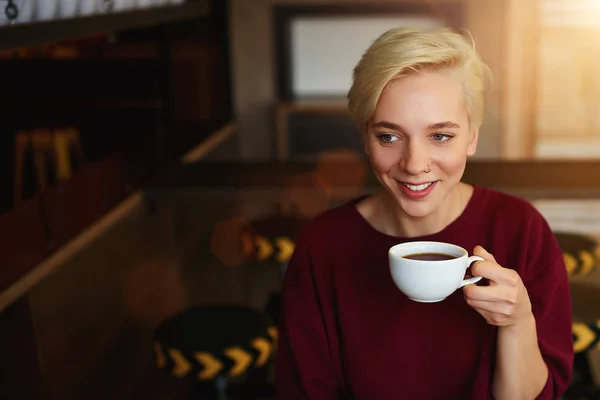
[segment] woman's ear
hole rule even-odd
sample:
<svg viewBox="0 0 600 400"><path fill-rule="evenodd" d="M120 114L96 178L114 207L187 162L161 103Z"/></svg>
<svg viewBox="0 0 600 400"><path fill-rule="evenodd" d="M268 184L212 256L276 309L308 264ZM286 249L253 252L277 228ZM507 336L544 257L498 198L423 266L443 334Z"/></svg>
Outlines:
<svg viewBox="0 0 600 400"><path fill-rule="evenodd" d="M473 156L476 152L478 140L479 130L479 128L472 129L470 141L468 145L467 152L467 156Z"/></svg>

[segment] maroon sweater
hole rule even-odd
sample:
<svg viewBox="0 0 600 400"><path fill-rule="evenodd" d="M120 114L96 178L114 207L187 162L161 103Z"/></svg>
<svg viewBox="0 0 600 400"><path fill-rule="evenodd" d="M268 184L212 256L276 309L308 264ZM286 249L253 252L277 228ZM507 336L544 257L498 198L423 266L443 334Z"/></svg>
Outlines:
<svg viewBox="0 0 600 400"><path fill-rule="evenodd" d="M279 346L276 364L276 380L277 398L288 400L299 399L317 400L350 398L375 400L398 399L491 399L497 328L488 324L478 313L466 304L461 289L440 303L423 304L411 301L396 288L389 274L387 252L392 245L410 240L450 241L471 251L477 243L490 251L501 266L513 268L519 273L528 291L537 324L539 346L549 370L549 379L538 399L558 399L570 382L573 358L570 291L562 253L546 221L530 204L518 198L476 186L473 196L461 216L439 233L407 239L385 235L372 227L355 208L356 200L326 212L308 223L301 231L283 283Z"/></svg>

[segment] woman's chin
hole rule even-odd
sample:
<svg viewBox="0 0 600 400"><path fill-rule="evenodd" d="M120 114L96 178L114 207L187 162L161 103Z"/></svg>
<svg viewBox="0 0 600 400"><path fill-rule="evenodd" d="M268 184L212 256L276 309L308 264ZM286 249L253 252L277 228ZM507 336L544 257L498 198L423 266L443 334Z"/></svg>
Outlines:
<svg viewBox="0 0 600 400"><path fill-rule="evenodd" d="M427 217L432 214L433 210L429 207L408 207L404 208L403 206L403 210L405 214L411 218L416 219L422 219Z"/></svg>
<svg viewBox="0 0 600 400"><path fill-rule="evenodd" d="M435 208L431 201L424 201L416 202L412 200L403 199L399 199L398 203L404 214L410 217L415 219L419 219L424 218L430 215L434 212Z"/></svg>

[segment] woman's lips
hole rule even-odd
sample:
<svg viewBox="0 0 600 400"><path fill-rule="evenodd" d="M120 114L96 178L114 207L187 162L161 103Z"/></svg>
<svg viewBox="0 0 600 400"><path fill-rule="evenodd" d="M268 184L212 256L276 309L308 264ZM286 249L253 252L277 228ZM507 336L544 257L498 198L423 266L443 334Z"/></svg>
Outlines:
<svg viewBox="0 0 600 400"><path fill-rule="evenodd" d="M431 182L415 183L402 182L398 182L400 188L404 194L411 198L418 199L424 198L432 192L437 185L438 181Z"/></svg>

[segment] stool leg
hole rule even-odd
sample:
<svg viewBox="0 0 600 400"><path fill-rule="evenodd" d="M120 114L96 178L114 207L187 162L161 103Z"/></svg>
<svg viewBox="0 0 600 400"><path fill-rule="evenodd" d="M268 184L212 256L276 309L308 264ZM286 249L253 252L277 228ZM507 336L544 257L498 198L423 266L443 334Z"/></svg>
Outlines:
<svg viewBox="0 0 600 400"><path fill-rule="evenodd" d="M78 167L81 168L85 163L85 157L82 143L81 142L78 131L77 132L76 138L73 142L72 145L74 149L75 155L76 158L78 163Z"/></svg>
<svg viewBox="0 0 600 400"><path fill-rule="evenodd" d="M36 183L40 192L44 192L46 187L46 160L45 155L43 150L35 150L35 159Z"/></svg>
<svg viewBox="0 0 600 400"><path fill-rule="evenodd" d="M226 400L228 399L227 394L227 379L226 377L221 375L222 376L218 376L215 380L215 385L217 392L217 399L220 400Z"/></svg>
<svg viewBox="0 0 600 400"><path fill-rule="evenodd" d="M280 284L282 284L286 271L287 271L288 263L287 261L283 261L285 262L280 262L279 281Z"/></svg>
<svg viewBox="0 0 600 400"><path fill-rule="evenodd" d="M596 400L600 399L600 388L595 387L590 364L588 358L588 354L585 352L575 353L574 362L573 379L563 398L566 400Z"/></svg>
<svg viewBox="0 0 600 400"><path fill-rule="evenodd" d="M189 387L189 400L227 400L229 399L227 395L228 383L226 376L220 376L211 381L191 381Z"/></svg>
<svg viewBox="0 0 600 400"><path fill-rule="evenodd" d="M23 169L24 155L26 147L20 137L17 136L15 139L15 153L14 158L15 163L14 188L14 195L13 206L15 206L21 202L22 198L23 184Z"/></svg>
<svg viewBox="0 0 600 400"><path fill-rule="evenodd" d="M69 155L69 150L67 140L63 136L57 135L54 138L54 143L56 159L57 169L57 182L63 182L67 180L71 177L71 169Z"/></svg>

